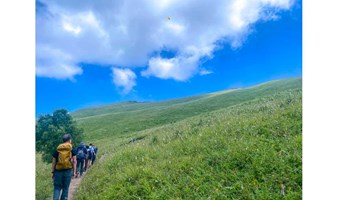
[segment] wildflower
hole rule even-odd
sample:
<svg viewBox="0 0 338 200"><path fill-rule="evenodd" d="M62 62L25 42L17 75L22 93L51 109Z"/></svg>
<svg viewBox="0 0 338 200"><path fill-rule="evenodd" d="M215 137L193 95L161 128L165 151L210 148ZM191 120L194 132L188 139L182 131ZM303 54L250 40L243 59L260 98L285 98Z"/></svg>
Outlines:
<svg viewBox="0 0 338 200"><path fill-rule="evenodd" d="M281 193L283 197L285 194L285 190L284 192L285 187L282 183L281 187L282 187Z"/></svg>

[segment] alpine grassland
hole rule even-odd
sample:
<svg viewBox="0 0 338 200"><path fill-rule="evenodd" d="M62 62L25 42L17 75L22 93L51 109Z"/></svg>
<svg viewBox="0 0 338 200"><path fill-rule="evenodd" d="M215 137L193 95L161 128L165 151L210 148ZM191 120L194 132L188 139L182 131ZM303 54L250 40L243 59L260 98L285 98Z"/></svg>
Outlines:
<svg viewBox="0 0 338 200"><path fill-rule="evenodd" d="M97 161L90 169L84 178L75 196L76 200L129 199L302 199L302 78L292 78L270 82L244 89L236 89L191 97L158 102L126 102L75 111L72 115L80 127L84 129L85 142L92 142L99 148ZM47 184L43 176L37 176L37 193L45 191L38 190L43 184ZM37 164L42 160L37 159ZM53 187L49 184L46 188Z"/></svg>

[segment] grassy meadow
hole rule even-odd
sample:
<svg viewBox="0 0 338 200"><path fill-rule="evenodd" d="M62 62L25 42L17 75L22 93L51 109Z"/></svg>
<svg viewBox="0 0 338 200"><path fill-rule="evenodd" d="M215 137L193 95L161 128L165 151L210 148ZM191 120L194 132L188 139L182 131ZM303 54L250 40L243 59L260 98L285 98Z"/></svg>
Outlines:
<svg viewBox="0 0 338 200"><path fill-rule="evenodd" d="M36 198L37 200L41 200L50 199L52 195L53 189L52 185L53 186L51 170L51 165L48 165L42 161L42 157L41 154L36 153L36 171L35 175L36 179Z"/></svg>
<svg viewBox="0 0 338 200"><path fill-rule="evenodd" d="M92 142L99 147L99 153L97 161L84 178L76 195L76 199L193 199L235 199L302 199L302 78L293 78L270 82L246 89L237 89L191 97L158 102L126 102L76 111L72 115L80 127L85 129L85 142ZM49 166L45 170L46 164L41 162L37 153L36 194L36 199L45 199L51 196L52 187Z"/></svg>

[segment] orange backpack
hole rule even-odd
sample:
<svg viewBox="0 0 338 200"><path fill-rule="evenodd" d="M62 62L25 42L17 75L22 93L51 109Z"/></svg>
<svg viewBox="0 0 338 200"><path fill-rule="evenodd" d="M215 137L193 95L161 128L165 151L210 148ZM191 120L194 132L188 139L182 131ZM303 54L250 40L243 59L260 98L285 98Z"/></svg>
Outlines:
<svg viewBox="0 0 338 200"><path fill-rule="evenodd" d="M71 157L72 159L72 145L69 143L62 143L64 144L60 144L57 148L58 155L58 159L56 165L56 170L71 169L73 165L72 162Z"/></svg>

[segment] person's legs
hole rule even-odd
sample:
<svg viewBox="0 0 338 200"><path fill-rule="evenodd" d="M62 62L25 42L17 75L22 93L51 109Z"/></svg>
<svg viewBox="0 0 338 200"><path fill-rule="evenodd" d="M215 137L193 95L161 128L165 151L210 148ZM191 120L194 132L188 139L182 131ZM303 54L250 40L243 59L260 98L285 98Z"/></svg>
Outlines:
<svg viewBox="0 0 338 200"><path fill-rule="evenodd" d="M55 169L54 176L54 185L53 200L59 200L60 196L60 194L62 187L62 173L56 170Z"/></svg>
<svg viewBox="0 0 338 200"><path fill-rule="evenodd" d="M63 177L62 184L63 182L62 186L63 184L62 191L61 200L67 200L68 198L68 192L71 180L72 174L72 169L67 170L63 171Z"/></svg>
<svg viewBox="0 0 338 200"><path fill-rule="evenodd" d="M96 155L93 155L92 159L92 163L93 165L96 158Z"/></svg>
<svg viewBox="0 0 338 200"><path fill-rule="evenodd" d="M82 173L81 171L83 170L79 170L80 164L80 160L82 159L77 159L76 173L76 178L78 175L79 171Z"/></svg>
<svg viewBox="0 0 338 200"><path fill-rule="evenodd" d="M80 175L81 177L83 173L84 163L85 159L81 159L79 160L80 164Z"/></svg>
<svg viewBox="0 0 338 200"><path fill-rule="evenodd" d="M84 166L85 164L84 168L84 172L85 171L87 170L88 160L86 156L85 162Z"/></svg>
<svg viewBox="0 0 338 200"><path fill-rule="evenodd" d="M88 165L87 169L91 167L91 162L92 158L91 154L89 154L88 159Z"/></svg>

